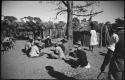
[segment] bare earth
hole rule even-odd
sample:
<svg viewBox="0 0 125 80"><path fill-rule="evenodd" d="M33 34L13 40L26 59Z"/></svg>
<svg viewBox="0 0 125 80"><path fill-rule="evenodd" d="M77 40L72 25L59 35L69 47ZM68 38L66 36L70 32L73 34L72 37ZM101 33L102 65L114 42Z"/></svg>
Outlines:
<svg viewBox="0 0 125 80"><path fill-rule="evenodd" d="M95 48L93 53L90 51L85 50L87 54L88 60L91 66L91 68L90 69L82 68L73 68L68 64L62 60L57 59L53 59L45 58L48 56L46 55L36 58L30 58L25 55L24 54L24 53L20 50L24 48L24 45L26 41L20 40L19 39L16 43L16 44L15 48L11 50L7 53L3 55L1 55L1 74L3 79L56 79L56 78L49 75L45 67L48 66L50 66L54 68L54 70L59 72L69 77L74 77L76 79L96 79L96 78L100 71L99 69L101 65L104 58L104 56L100 55L99 51L100 52L102 52L106 53L106 48ZM49 53L47 52L51 52L49 47L43 50L43 51ZM87 48L86 46L85 48Z"/></svg>

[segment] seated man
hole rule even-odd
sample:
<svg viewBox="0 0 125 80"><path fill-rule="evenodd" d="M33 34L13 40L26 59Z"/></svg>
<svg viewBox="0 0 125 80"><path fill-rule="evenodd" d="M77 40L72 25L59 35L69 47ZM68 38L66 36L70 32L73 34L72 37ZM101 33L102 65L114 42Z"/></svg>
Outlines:
<svg viewBox="0 0 125 80"><path fill-rule="evenodd" d="M45 47L50 47L52 44L51 40L49 36L47 36L47 39L45 41Z"/></svg>
<svg viewBox="0 0 125 80"><path fill-rule="evenodd" d="M77 59L78 57L77 61L76 61L79 66L80 64L80 67L90 68L90 64L88 62L86 54L82 49L81 47L81 43L79 41L75 47L75 51Z"/></svg>
<svg viewBox="0 0 125 80"><path fill-rule="evenodd" d="M55 52L54 53L59 56L57 57L61 59L66 59L66 58L62 49L59 45L61 43L56 43L55 46Z"/></svg>
<svg viewBox="0 0 125 80"><path fill-rule="evenodd" d="M64 38L60 41L64 43L68 41L66 36L64 36Z"/></svg>
<svg viewBox="0 0 125 80"><path fill-rule="evenodd" d="M42 42L40 37L37 38L37 39L39 43L38 47L40 48L38 49L43 49L45 46L46 45Z"/></svg>
<svg viewBox="0 0 125 80"><path fill-rule="evenodd" d="M39 52L40 54L39 49L38 47L39 43L38 41L34 41L34 44L31 48L30 54L29 52L30 57L34 57L39 56Z"/></svg>
<svg viewBox="0 0 125 80"><path fill-rule="evenodd" d="M37 57L45 55L43 54L45 53L41 53L41 52L38 46L39 46L39 41L38 40L34 41L34 44L31 48L30 54L29 52L30 57Z"/></svg>
<svg viewBox="0 0 125 80"><path fill-rule="evenodd" d="M33 38L28 38L30 39L26 42L25 47L25 51L24 51L29 57L29 53L30 51L32 46L34 45Z"/></svg>
<svg viewBox="0 0 125 80"><path fill-rule="evenodd" d="M69 47L68 41L65 35L64 39L61 40L62 44L60 45L62 49L64 52L64 54L68 56L69 54L68 55L69 51L68 48L69 50L68 46Z"/></svg>

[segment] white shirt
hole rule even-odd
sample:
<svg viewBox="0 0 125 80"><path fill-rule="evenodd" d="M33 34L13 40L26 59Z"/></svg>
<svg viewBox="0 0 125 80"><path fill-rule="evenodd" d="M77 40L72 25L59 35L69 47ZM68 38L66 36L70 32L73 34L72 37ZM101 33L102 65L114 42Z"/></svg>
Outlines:
<svg viewBox="0 0 125 80"><path fill-rule="evenodd" d="M113 52L115 50L115 46L116 44L119 40L119 38L117 34L113 33L112 37L111 35L112 42L111 43L108 47L108 49L112 50Z"/></svg>
<svg viewBox="0 0 125 80"><path fill-rule="evenodd" d="M90 45L97 45L98 44L97 35L96 31L95 30L91 30L90 32L91 36L90 41Z"/></svg>
<svg viewBox="0 0 125 80"><path fill-rule="evenodd" d="M64 52L63 51L61 47L59 46L57 46L55 50L56 50L56 54L57 52L61 58L65 58Z"/></svg>
<svg viewBox="0 0 125 80"><path fill-rule="evenodd" d="M34 56L39 56L39 52L40 54L39 49L36 45L35 45L31 47L31 50L29 54L31 54L29 55L33 57Z"/></svg>

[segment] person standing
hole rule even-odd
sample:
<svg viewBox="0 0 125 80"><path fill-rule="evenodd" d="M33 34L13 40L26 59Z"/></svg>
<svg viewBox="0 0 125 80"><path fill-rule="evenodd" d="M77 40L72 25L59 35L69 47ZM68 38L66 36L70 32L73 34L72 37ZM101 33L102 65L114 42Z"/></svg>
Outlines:
<svg viewBox="0 0 125 80"><path fill-rule="evenodd" d="M109 63L111 59L111 57L112 57L115 50L115 46L116 44L119 40L119 39L118 35L117 35L115 30L112 29L109 34L110 36L109 44L107 48L107 54L106 54L102 65L101 66L101 71L104 71L106 67Z"/></svg>
<svg viewBox="0 0 125 80"><path fill-rule="evenodd" d="M111 80L111 74L113 76L114 80L124 80L124 62L125 58L124 49L124 27L122 30L118 31L119 40L115 47L114 54L113 52L113 57L111 59L109 66L108 79ZM121 28L116 28L119 29Z"/></svg>
<svg viewBox="0 0 125 80"><path fill-rule="evenodd" d="M93 51L93 49L96 45L97 46L98 43L96 30L95 30L93 26L92 25L90 32L91 36L90 39L90 43L89 50Z"/></svg>

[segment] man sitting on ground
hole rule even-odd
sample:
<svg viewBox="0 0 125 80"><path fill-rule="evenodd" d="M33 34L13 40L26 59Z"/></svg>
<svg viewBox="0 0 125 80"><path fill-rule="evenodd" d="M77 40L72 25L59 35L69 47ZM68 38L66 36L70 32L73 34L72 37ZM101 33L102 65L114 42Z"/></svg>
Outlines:
<svg viewBox="0 0 125 80"><path fill-rule="evenodd" d="M31 36L27 42L26 41L25 48L25 52L29 57L29 53L31 49L31 48L34 44L33 39Z"/></svg>
<svg viewBox="0 0 125 80"><path fill-rule="evenodd" d="M34 41L34 44L31 48L30 54L29 52L30 57L37 57L45 55L43 54L45 53L41 53L41 52L38 46L39 46L39 41L38 40Z"/></svg>
<svg viewBox="0 0 125 80"><path fill-rule="evenodd" d="M45 41L45 47L50 47L52 44L50 37L51 36L47 36L47 39Z"/></svg>
<svg viewBox="0 0 125 80"><path fill-rule="evenodd" d="M58 45L62 43L56 43L55 46L55 54L58 55L59 58L62 59L66 59L66 58L62 49L62 48Z"/></svg>
<svg viewBox="0 0 125 80"><path fill-rule="evenodd" d="M37 37L37 39L39 43L39 46L38 44L39 49L43 49L45 46L46 45L42 42L40 37Z"/></svg>
<svg viewBox="0 0 125 80"><path fill-rule="evenodd" d="M66 36L64 36L64 37L61 41L61 42L66 43L68 41Z"/></svg>
<svg viewBox="0 0 125 80"><path fill-rule="evenodd" d="M76 54L77 59L78 58L76 62L77 62L78 65L80 65L80 67L90 68L90 64L88 62L86 54L82 49L81 47L81 43L82 42L78 41L76 46L75 47L75 51L74 51Z"/></svg>

